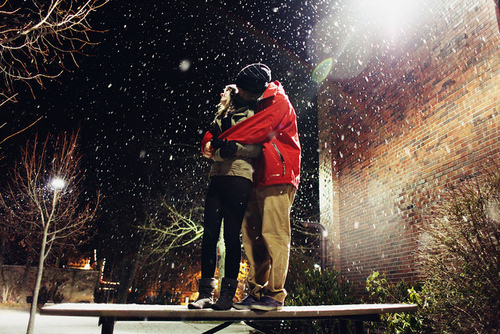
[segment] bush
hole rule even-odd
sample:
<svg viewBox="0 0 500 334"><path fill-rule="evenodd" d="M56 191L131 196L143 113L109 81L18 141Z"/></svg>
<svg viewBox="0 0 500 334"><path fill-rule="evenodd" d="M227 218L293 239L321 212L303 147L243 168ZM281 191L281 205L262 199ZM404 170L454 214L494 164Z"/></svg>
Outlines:
<svg viewBox="0 0 500 334"><path fill-rule="evenodd" d="M337 270L329 270L321 271L308 269L301 275L299 280L295 282L293 291L290 290L284 305L289 306L303 306L352 304L356 301L353 295L354 288ZM337 321L333 320L317 320L315 321L290 321L268 322L255 322L249 323L252 327L259 329L267 333L282 333L288 331L302 333L332 333L337 332L336 327L338 327Z"/></svg>
<svg viewBox="0 0 500 334"><path fill-rule="evenodd" d="M61 293L57 291L59 287L61 284L61 282L57 281L49 290L46 286L42 286L40 289L37 304L41 306L45 305L48 302L57 303L61 303L64 299L64 295Z"/></svg>
<svg viewBox="0 0 500 334"><path fill-rule="evenodd" d="M366 289L369 294L368 299L370 303L407 303L419 305L419 310L414 312L387 314L381 315L381 323L372 323L371 326L380 330L386 333L409 334L414 333L425 333L424 326L425 321L423 311L423 302L419 292L419 286L414 287L402 280L397 285L389 284L385 274L380 275L379 272L374 272L367 278L366 285Z"/></svg>
<svg viewBox="0 0 500 334"><path fill-rule="evenodd" d="M423 291L428 305L429 317L435 329L445 333L500 333L500 226L499 222L500 184L500 173L498 167L496 170L485 175L464 181L459 186L449 190L435 208L435 213L431 222L424 227L423 241L421 249L422 267L426 278Z"/></svg>
<svg viewBox="0 0 500 334"><path fill-rule="evenodd" d="M323 271L315 270L307 270L299 281L295 283L295 289L290 292L285 302L286 306L302 306L325 305L334 305L349 304L355 301L353 294L354 290L352 285L337 271L332 269Z"/></svg>

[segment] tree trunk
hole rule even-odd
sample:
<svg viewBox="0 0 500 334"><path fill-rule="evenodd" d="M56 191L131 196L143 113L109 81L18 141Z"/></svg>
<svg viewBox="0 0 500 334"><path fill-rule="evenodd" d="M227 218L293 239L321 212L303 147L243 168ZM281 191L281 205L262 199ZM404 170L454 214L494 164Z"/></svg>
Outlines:
<svg viewBox="0 0 500 334"><path fill-rule="evenodd" d="M43 273L46 247L47 241L48 227L44 231L42 241L40 253L39 258L39 262L36 277L35 286L33 290L33 295L28 325L27 330L27 334L33 334L34 330L34 325L35 317L37 309L39 292L40 290Z"/></svg>
<svg viewBox="0 0 500 334"><path fill-rule="evenodd" d="M129 292L133 287L137 270L142 257L142 253L141 251L144 240L144 234L141 234L137 247L131 259L125 261L125 265L126 267L122 269L119 280L120 284L118 288L116 299L116 303L122 304L126 304L128 302Z"/></svg>
<svg viewBox="0 0 500 334"><path fill-rule="evenodd" d="M120 284L118 288L116 299L116 304L126 304L128 299L130 289L131 289L134 282L135 275L137 270L139 258L140 255L137 253L130 259L123 262L125 262L124 266L121 271L120 280Z"/></svg>
<svg viewBox="0 0 500 334"><path fill-rule="evenodd" d="M6 286L6 284L4 284L5 279L4 274L4 269L3 264L4 266L5 245L5 235L3 230L0 234L0 249L1 247L0 254L0 285L2 286Z"/></svg>
<svg viewBox="0 0 500 334"><path fill-rule="evenodd" d="M3 270L3 266L5 253L5 237L3 232L1 233L0 234L0 247L2 248L0 252L0 285L5 286L7 286L8 285L4 283L5 281L5 275ZM6 301L5 299L4 302Z"/></svg>

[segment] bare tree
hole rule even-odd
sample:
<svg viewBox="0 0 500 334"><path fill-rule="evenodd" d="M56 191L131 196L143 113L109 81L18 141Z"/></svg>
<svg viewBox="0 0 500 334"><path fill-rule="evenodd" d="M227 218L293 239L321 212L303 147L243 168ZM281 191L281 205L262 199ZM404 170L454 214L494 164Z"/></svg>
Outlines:
<svg viewBox="0 0 500 334"><path fill-rule="evenodd" d="M200 239L203 233L203 228L201 224L201 212L193 205L186 207L181 204L182 208L180 208L165 198L162 198L154 215L149 213L146 224L138 227L148 235L147 253L156 257L160 258L174 249L180 247L184 247L189 245Z"/></svg>
<svg viewBox="0 0 500 334"><path fill-rule="evenodd" d="M89 23L88 16L109 0L52 0L48 1L30 0L15 3L12 1L4 0L0 5L0 73L3 78L3 83L0 87L0 106L8 101L16 98L13 92L13 83L17 81L26 82L31 89L30 82L34 81L43 87L42 78L55 79L71 64L78 66L75 55L81 53L84 47L93 43L90 38L90 34L95 31Z"/></svg>
<svg viewBox="0 0 500 334"><path fill-rule="evenodd" d="M184 255L180 257L191 258L190 265L183 270L182 277L196 283L199 271L198 267L194 265L197 261L192 259L192 255L199 254L201 249L201 238L203 234L203 208L198 201L186 198L182 199L166 196L161 196L151 209L150 212L155 212L147 215L145 223L139 227L145 237L144 241L143 254L150 266L154 267L171 258L173 253L181 252ZM165 278L170 276L166 273L162 273ZM170 278L171 283L174 281Z"/></svg>
<svg viewBox="0 0 500 334"><path fill-rule="evenodd" d="M36 137L21 150L21 158L12 169L7 187L0 193L0 203L6 217L2 223L13 232L23 235L25 244L37 245L39 258L38 267L33 294L33 299L27 333L33 333L34 321L45 261L51 250L59 246L74 245L88 238L88 230L90 222L94 219L100 198L99 192L95 201L91 204L87 194L82 189L80 183L82 176L80 168L81 155L78 150L78 134L65 134L54 139L48 136L41 145Z"/></svg>

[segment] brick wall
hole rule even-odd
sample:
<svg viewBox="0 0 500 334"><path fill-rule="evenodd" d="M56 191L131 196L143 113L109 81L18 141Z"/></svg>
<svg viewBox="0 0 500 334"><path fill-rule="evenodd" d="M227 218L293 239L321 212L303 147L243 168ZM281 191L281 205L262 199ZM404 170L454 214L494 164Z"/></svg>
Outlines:
<svg viewBox="0 0 500 334"><path fill-rule="evenodd" d="M329 265L338 269L361 288L369 274L375 270L386 273L392 281L417 279L420 275L415 259L420 227L425 221L426 214L439 191L469 175L482 169L489 159L498 159L500 155L500 119L499 115L500 73L499 28L497 0L444 0L430 1L419 24L392 44L383 41L383 37L373 43L376 47L362 71L353 78L324 81L319 93L319 142L321 223L329 230L328 245Z"/></svg>

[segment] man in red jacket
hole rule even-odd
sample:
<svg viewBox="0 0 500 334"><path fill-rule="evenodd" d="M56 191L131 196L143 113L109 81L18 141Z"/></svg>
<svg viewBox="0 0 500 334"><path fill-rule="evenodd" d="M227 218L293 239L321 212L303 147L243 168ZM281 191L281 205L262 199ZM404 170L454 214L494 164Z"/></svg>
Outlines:
<svg viewBox="0 0 500 334"><path fill-rule="evenodd" d="M231 147L236 148L235 142L242 144L262 144L262 156L255 160L254 186L242 227L242 240L250 265L250 270L247 278L250 290L250 294L240 302L233 305L236 309L274 310L281 309L287 294L284 287L288 270L291 238L290 211L300 179L301 148L298 133L296 114L293 107L280 82L271 80L271 71L265 64L255 63L245 67L237 74L236 81L239 96L248 102L256 104L256 115L232 127L214 140L226 150ZM202 148L212 138L205 136Z"/></svg>

